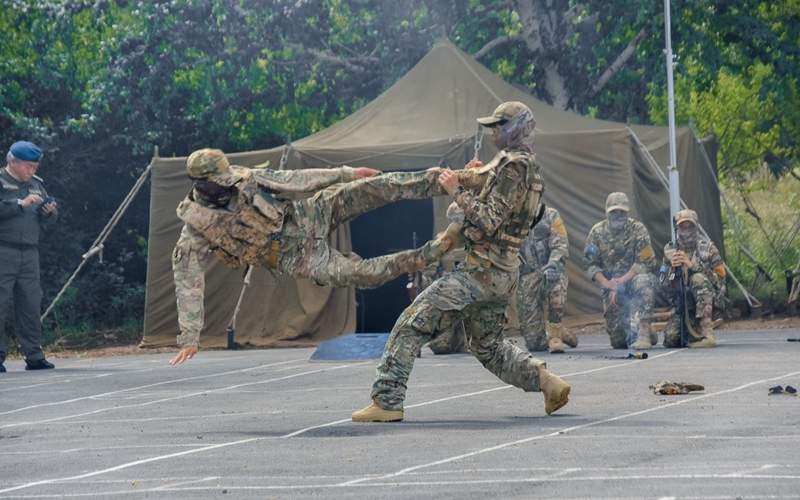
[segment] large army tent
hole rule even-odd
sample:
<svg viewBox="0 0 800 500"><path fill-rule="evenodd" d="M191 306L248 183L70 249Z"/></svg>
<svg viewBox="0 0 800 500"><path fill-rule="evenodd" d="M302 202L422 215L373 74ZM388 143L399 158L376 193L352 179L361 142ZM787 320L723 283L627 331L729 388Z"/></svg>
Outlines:
<svg viewBox="0 0 800 500"><path fill-rule="evenodd" d="M440 164L459 168L473 156L478 132L475 117L488 114L502 101L519 99L533 108L537 122L536 153L546 182L545 201L560 210L568 229L570 244L568 314L595 313L601 308L598 292L585 275L582 253L586 235L594 223L604 218L604 199L610 191L624 191L631 197L632 215L644 221L658 250L669 238L669 201L664 179L668 157L668 141L666 128L637 126L594 119L556 109L507 83L448 41L437 43L421 61L389 89L355 113L323 131L283 147L230 155L234 163L251 166L270 159L273 167L292 169L336 167L344 164L365 165L385 170L418 169ZM237 341L260 345L298 345L351 332L355 326L355 302L353 290L334 290L257 270L245 297L237 323ZM191 187L184 171L184 158L153 158L151 209L144 346L173 345L177 331L177 318L169 255L182 227L174 208ZM722 229L717 185L714 173L716 148L712 140L704 147L687 127L677 132L677 147L683 200L700 213L701 223L721 249ZM242 273L216 265L208 273L206 305L207 324L202 343L207 346L225 345L225 331L242 284ZM444 197L433 201L434 228L444 227L444 209L448 201ZM342 227L333 237L340 248L350 248L349 227ZM489 140L480 142L480 157L486 162L494 152Z"/></svg>

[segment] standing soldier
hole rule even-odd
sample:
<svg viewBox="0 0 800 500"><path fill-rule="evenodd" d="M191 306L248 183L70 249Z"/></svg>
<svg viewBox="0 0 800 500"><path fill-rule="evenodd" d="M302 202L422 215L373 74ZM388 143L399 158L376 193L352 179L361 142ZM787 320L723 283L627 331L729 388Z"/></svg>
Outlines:
<svg viewBox="0 0 800 500"><path fill-rule="evenodd" d="M542 351L548 348L550 353L564 353L565 344L573 348L577 346L577 336L562 325L563 312L566 301L568 282L565 266L568 255L568 238L566 228L559 213L555 208L547 207L543 217L534 227L528 236L520 251L522 262L516 296L521 333L529 351ZM547 308L547 326L545 329L545 308Z"/></svg>
<svg viewBox="0 0 800 500"><path fill-rule="evenodd" d="M712 347L716 344L713 332L713 309L721 307L726 289L725 285L726 269L719 251L712 241L699 237L697 212L686 208L676 213L676 233L678 248L669 243L664 247L665 258L662 267L662 275L671 269L678 274L678 279L684 278L687 292L685 297L688 303L684 303L683 308L689 335L688 347L699 348ZM678 317L676 307L666 326L664 342L664 347L678 347L682 346L680 329L683 318ZM674 281L662 280L664 284L670 287L676 286ZM695 312L695 321L691 322L689 312L693 308ZM671 295L674 304L676 290Z"/></svg>
<svg viewBox="0 0 800 500"><path fill-rule="evenodd" d="M492 116L478 119L480 124L492 129L494 142L499 152L487 166L488 175L478 195L462 185L454 172L448 170L439 175L439 182L465 213L465 221L460 233L465 238L466 256L464 266L438 279L418 296L397 320L385 348L372 388L370 405L352 414L352 420L358 422L401 422L408 381L418 349L438 332L449 331L455 322L463 320L470 351L486 368L502 380L527 392L541 391L544 395L546 413L550 414L567 404L571 386L547 369L545 364L503 337L505 312L518 280L519 250L539 212L543 183L532 153L535 122L531 110L521 102L504 102L496 109Z"/></svg>
<svg viewBox="0 0 800 500"><path fill-rule="evenodd" d="M447 235L420 248L369 259L354 260L331 248L328 243L330 232L339 225L367 211L397 200L427 198L442 192L436 181L440 168L411 173L401 172L380 175L379 171L367 168L314 169L282 171L231 166L221 150L203 149L192 153L187 160L187 170L194 183L192 191L178 206L178 216L185 224L174 250L172 259L181 334L176 338L181 350L171 361L172 365L181 363L197 354L204 318L204 274L213 253L231 268L258 264L280 273L312 280L323 286L376 287L405 273L414 272L440 257L450 246ZM291 202L291 195L317 192L313 197Z"/></svg>
<svg viewBox="0 0 800 500"><path fill-rule="evenodd" d="M0 328L4 328L6 316L10 303L14 305L16 325L15 330L19 345L26 362L26 370L51 369L55 366L47 361L41 347L42 338L41 309L42 290L40 284L39 254L38 249L41 227L53 223L57 217L57 204L46 192L43 180L35 175L42 157L42 150L32 142L20 141L14 143L7 154L7 165L0 173ZM4 333L0 330L0 372L5 372L4 362L7 352Z"/></svg>
<svg viewBox="0 0 800 500"><path fill-rule="evenodd" d="M629 200L623 192L609 193L606 202L606 220L597 223L591 230L588 236L584 253L588 264L588 275L602 290L604 312L607 330L613 348L620 349L631 347L635 349L648 349L657 343L657 334L651 333L650 322L655 297L653 269L655 257L647 228L639 221L629 217Z"/></svg>

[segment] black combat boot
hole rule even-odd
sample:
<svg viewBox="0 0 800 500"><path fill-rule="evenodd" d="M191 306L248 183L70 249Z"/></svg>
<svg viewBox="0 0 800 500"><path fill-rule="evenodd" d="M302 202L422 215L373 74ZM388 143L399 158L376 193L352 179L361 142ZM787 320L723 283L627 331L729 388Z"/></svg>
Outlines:
<svg viewBox="0 0 800 500"><path fill-rule="evenodd" d="M44 358L39 360L33 361L26 361L26 365L25 370L35 370L52 369L56 367Z"/></svg>

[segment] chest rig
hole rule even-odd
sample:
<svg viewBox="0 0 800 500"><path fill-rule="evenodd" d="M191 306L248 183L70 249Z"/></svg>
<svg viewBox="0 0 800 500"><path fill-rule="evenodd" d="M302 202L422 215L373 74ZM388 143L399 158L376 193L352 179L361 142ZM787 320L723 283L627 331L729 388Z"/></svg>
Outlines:
<svg viewBox="0 0 800 500"><path fill-rule="evenodd" d="M280 254L280 242L278 237L282 228L289 202L274 198L270 193L264 191L254 182L237 183L237 191L226 207L222 208L210 207L197 200L194 191L178 205L177 214L179 218L198 232L208 241L214 254L229 267L240 267L247 264L252 265L265 263L272 269L276 268Z"/></svg>
<svg viewBox="0 0 800 500"><path fill-rule="evenodd" d="M502 150L486 167L492 166L478 198L482 202L486 202L490 194L497 186L498 174L503 168L509 168L511 164L522 164L525 168L525 191L514 200L511 216L503 222L493 235L488 236L478 227L466 220L463 233L467 240L467 251L484 265L488 264L510 272L517 268L519 251L532 227L543 214L541 199L544 186L532 154L522 151L512 151Z"/></svg>

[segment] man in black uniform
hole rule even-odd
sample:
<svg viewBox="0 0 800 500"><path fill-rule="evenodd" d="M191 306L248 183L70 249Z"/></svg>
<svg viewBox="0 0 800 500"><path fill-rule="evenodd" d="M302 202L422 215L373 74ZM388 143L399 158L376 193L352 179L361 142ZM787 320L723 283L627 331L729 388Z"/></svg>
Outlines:
<svg viewBox="0 0 800 500"><path fill-rule="evenodd" d="M0 171L0 328L4 328L6 317L10 304L14 305L16 323L15 331L21 351L26 361L26 370L33 370L55 368L46 359L41 347L42 331L40 316L41 297L38 244L41 226L54 222L57 217L57 203L47 195L42 179L35 175L42 156L41 148L30 142L20 141L12 145L7 155L7 166ZM3 365L6 355L5 335L0 330L0 372L6 371Z"/></svg>

